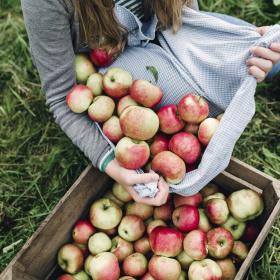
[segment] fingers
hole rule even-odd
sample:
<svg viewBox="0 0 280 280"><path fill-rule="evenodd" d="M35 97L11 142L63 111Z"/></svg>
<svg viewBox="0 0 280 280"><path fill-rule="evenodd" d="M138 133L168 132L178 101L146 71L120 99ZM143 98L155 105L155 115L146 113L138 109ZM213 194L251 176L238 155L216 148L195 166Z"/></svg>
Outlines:
<svg viewBox="0 0 280 280"><path fill-rule="evenodd" d="M280 54L280 43L272 43L270 47L271 50L275 52L279 52Z"/></svg>
<svg viewBox="0 0 280 280"><path fill-rule="evenodd" d="M159 179L159 175L156 173L148 173L138 174L135 172L125 172L124 179L125 186L126 185L131 186L137 184L144 184L153 182L157 182Z"/></svg>
<svg viewBox="0 0 280 280"><path fill-rule="evenodd" d="M257 82L260 82L264 80L266 76L266 73L256 66L251 66L249 69L249 73L254 76L257 80Z"/></svg>
<svg viewBox="0 0 280 280"><path fill-rule="evenodd" d="M273 66L273 65L272 61L257 57L253 57L247 60L247 65L252 66L256 66L266 73L270 72L272 70Z"/></svg>
<svg viewBox="0 0 280 280"><path fill-rule="evenodd" d="M273 65L274 64L279 60L280 60L280 52L271 50L271 49L266 48L262 47L253 47L250 49L252 53L253 54L258 57L268 60L272 61ZM278 46L277 47L278 49Z"/></svg>

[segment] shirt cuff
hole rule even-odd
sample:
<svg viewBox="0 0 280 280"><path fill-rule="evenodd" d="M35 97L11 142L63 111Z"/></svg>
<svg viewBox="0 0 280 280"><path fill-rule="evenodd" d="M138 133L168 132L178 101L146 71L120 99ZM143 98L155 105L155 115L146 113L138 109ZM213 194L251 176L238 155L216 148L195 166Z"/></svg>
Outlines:
<svg viewBox="0 0 280 280"><path fill-rule="evenodd" d="M108 151L103 157L100 161L98 165L98 167L101 172L105 172L107 165L115 158L115 154L113 149L112 149Z"/></svg>

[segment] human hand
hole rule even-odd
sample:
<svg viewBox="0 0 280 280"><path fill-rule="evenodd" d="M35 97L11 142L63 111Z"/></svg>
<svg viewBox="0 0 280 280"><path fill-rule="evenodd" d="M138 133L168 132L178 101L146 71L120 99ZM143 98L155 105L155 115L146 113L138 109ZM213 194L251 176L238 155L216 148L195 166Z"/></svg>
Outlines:
<svg viewBox="0 0 280 280"><path fill-rule="evenodd" d="M138 202L152 205L157 206L161 205L165 203L167 199L169 191L169 187L163 179L159 177L159 175L152 171L149 173L138 174L135 170L131 170L124 168L120 165L116 159L115 159L110 162L106 168L105 172L116 181L125 187L135 201ZM136 192L132 186L139 183L150 183L152 182L157 182L159 191L154 198L141 198L137 192Z"/></svg>
<svg viewBox="0 0 280 280"><path fill-rule="evenodd" d="M249 73L254 76L257 80L257 82L262 82L270 71L271 71L275 63L276 64L280 59L280 43L272 43L270 47L271 48L257 47L251 47L251 52L255 56L247 60L247 64L249 67ZM257 32L261 35L263 35L269 30L270 26L265 26L257 28Z"/></svg>

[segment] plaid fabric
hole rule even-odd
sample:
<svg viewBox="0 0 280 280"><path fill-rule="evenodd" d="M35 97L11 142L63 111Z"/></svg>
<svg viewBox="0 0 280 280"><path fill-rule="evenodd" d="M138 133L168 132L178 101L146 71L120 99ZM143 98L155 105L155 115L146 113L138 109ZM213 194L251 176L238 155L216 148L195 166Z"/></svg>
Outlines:
<svg viewBox="0 0 280 280"><path fill-rule="evenodd" d="M209 13L205 13L186 8L183 12L183 24L180 30L174 35L171 30L159 32L157 36L161 46L148 42L155 38L157 20L155 16L150 22L143 25L129 10L117 5L116 14L121 22L130 30L128 43L129 45L121 56L114 62L113 67L121 67L131 72L134 78L141 79L153 80L151 73L146 70L146 66L155 66L159 73L158 85L164 90L164 97L159 107L172 103L177 103L187 92L194 92L206 98L210 105L210 116L215 116L219 113L225 111L224 116L214 136L204 152L202 159L197 169L188 173L180 184L170 186L170 191L185 195L191 195L197 192L227 167L235 144L254 115L255 109L255 103L254 96L256 88L256 79L248 74L245 62L250 56L249 48L253 46L261 46L268 47L271 42L280 42L280 25L274 25L268 33L261 37L256 31L254 25L246 25L242 26L230 23ZM154 196L157 190L156 185L140 185L134 186L141 196Z"/></svg>

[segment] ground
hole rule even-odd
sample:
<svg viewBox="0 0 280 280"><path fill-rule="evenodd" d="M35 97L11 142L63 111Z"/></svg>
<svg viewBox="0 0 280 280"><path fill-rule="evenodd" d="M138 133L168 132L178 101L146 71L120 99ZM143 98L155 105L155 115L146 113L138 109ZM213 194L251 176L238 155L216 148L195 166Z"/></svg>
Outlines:
<svg viewBox="0 0 280 280"><path fill-rule="evenodd" d="M0 272L4 268L52 209L84 168L88 162L78 150L67 138L53 121L52 117L45 105L44 97L40 92L40 87L36 70L32 64L28 51L28 44L21 13L19 0L0 0L0 147L0 217L6 216L5 222L0 225ZM280 79L260 84L256 97L256 115L239 141L234 151L236 157L276 178L280 179L280 143L279 139L280 123ZM280 18L280 8L274 5L280 1L256 0L200 0L200 7L204 10L220 12L237 16L257 25L268 25L276 23ZM280 218L270 233L250 270L248 279L279 279L280 271Z"/></svg>

